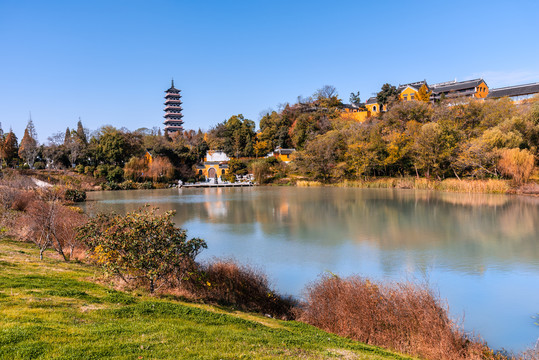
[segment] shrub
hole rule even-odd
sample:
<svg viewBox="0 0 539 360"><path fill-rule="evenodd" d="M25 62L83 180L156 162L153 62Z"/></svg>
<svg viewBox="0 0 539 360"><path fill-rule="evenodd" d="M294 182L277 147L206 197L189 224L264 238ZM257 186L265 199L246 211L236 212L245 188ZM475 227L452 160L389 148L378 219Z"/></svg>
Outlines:
<svg viewBox="0 0 539 360"><path fill-rule="evenodd" d="M223 180L227 181L231 183L234 183L236 180L236 178L234 174L230 173L229 173L225 175L222 175Z"/></svg>
<svg viewBox="0 0 539 360"><path fill-rule="evenodd" d="M101 184L102 191L103 190L119 190L121 189L119 185L120 184L118 184L114 182L108 182Z"/></svg>
<svg viewBox="0 0 539 360"><path fill-rule="evenodd" d="M355 276L343 279L333 275L326 275L316 282L307 287L305 302L299 316L300 320L325 330L369 344L380 346L434 360L449 359L454 360L461 359L480 358L486 347L481 344L466 337L449 317L447 310L436 296L425 286L409 283L384 284L373 282L367 279Z"/></svg>
<svg viewBox="0 0 539 360"><path fill-rule="evenodd" d="M17 227L19 237L27 241L32 242L38 246L40 250L40 259L42 259L44 251L48 248L52 248L67 261L72 257L74 250L80 244L75 236L77 227L83 224L85 220L85 216L79 212L65 206L61 205L58 191L46 191L39 194L39 198L32 202L23 217L21 222L23 225ZM69 249L69 253L65 252Z"/></svg>
<svg viewBox="0 0 539 360"><path fill-rule="evenodd" d="M104 178L106 177L108 173L109 167L106 165L105 165L102 164L97 166L93 174L94 176L94 177L98 178L100 177Z"/></svg>
<svg viewBox="0 0 539 360"><path fill-rule="evenodd" d="M135 189L137 188L137 184L135 183L131 180L127 180L123 182L119 184L118 184L120 189L124 190L128 190Z"/></svg>
<svg viewBox="0 0 539 360"><path fill-rule="evenodd" d="M77 239L86 244L90 251L91 255L109 274L118 276L127 282L142 280L149 282L149 289L152 294L156 287L162 285L167 285L167 278L174 274L181 273L188 263L193 262L195 257L202 249L207 247L204 240L196 238L187 240L186 231L176 227L172 219L174 212L170 211L160 215L156 214L156 209L144 208L124 216L113 214L99 214L79 229Z"/></svg>
<svg viewBox="0 0 539 360"><path fill-rule="evenodd" d="M205 265L201 265L198 270L191 273L184 284L188 290L205 300L215 302L222 305L234 306L245 311L253 311L271 315L283 319L293 319L292 311L296 303L292 298L283 297L272 290L266 276L260 271L248 266L240 265L230 260L219 260Z"/></svg>
<svg viewBox="0 0 539 360"><path fill-rule="evenodd" d="M153 185L152 182L148 181L147 182L139 183L137 185L138 189L153 189Z"/></svg>
<svg viewBox="0 0 539 360"><path fill-rule="evenodd" d="M274 158L267 159L262 159L254 161L250 164L252 174L253 172L255 182L259 184L263 184L267 182L269 177L273 174L271 166Z"/></svg>
<svg viewBox="0 0 539 360"><path fill-rule="evenodd" d="M108 182L112 182L119 183L123 181L124 177L124 172L122 168L118 166L111 169L109 169L108 174L107 172L106 178Z"/></svg>
<svg viewBox="0 0 539 360"><path fill-rule="evenodd" d="M14 190L13 193L13 198L11 204L11 208L12 210L21 211L25 211L28 207L31 202L32 202L34 195L31 191L18 190Z"/></svg>
<svg viewBox="0 0 539 360"><path fill-rule="evenodd" d="M87 196L85 191L71 188L67 188L64 193L64 197L66 201L77 202L82 202L86 200L86 196Z"/></svg>
<svg viewBox="0 0 539 360"><path fill-rule="evenodd" d="M88 166L84 167L84 174L87 175L93 175L95 170L95 167L93 166Z"/></svg>
<svg viewBox="0 0 539 360"><path fill-rule="evenodd" d="M77 164L75 168L75 172L80 173L78 174L83 174L84 172L84 166L81 164Z"/></svg>
<svg viewBox="0 0 539 360"><path fill-rule="evenodd" d="M42 170L45 169L46 166L44 162L39 161L34 163L34 168L38 170Z"/></svg>

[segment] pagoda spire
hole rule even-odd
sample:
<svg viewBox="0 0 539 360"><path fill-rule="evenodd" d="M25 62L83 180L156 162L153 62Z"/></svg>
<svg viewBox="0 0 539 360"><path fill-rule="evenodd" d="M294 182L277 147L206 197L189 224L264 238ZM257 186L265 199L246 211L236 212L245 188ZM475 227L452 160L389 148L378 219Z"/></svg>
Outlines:
<svg viewBox="0 0 539 360"><path fill-rule="evenodd" d="M165 110L164 108L165 113L164 118L165 131L168 133L173 133L179 131L183 131L182 109L181 104L182 104L180 90L174 87L174 80L172 77L171 84L171 88L165 91Z"/></svg>

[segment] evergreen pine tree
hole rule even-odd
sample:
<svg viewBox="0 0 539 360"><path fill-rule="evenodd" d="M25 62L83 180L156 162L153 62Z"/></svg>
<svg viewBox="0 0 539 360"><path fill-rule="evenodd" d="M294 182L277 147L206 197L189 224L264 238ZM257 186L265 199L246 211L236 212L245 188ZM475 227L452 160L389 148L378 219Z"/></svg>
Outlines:
<svg viewBox="0 0 539 360"><path fill-rule="evenodd" d="M65 145L70 142L71 138L71 133L69 127L67 127L66 130L64 140L64 145Z"/></svg>
<svg viewBox="0 0 539 360"><path fill-rule="evenodd" d="M83 144L87 145L88 143L86 135L80 118L79 116L79 120L77 124L77 128L76 133L78 137L82 142Z"/></svg>

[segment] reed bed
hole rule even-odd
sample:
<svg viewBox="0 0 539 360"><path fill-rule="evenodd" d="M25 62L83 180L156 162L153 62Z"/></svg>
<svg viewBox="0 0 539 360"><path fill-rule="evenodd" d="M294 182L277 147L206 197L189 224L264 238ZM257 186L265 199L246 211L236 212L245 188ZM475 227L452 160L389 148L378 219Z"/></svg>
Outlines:
<svg viewBox="0 0 539 360"><path fill-rule="evenodd" d="M299 187L320 187L324 185L322 183L318 181L313 181L299 180L296 182L296 186Z"/></svg>
<svg viewBox="0 0 539 360"><path fill-rule="evenodd" d="M509 183L504 180L497 180L493 179L483 180L469 180L447 179L441 181L422 178L405 177L403 178L382 178L352 181L346 180L336 184L336 186L343 187L374 188L398 189L433 190L464 193L479 193L502 194L508 193L511 189Z"/></svg>

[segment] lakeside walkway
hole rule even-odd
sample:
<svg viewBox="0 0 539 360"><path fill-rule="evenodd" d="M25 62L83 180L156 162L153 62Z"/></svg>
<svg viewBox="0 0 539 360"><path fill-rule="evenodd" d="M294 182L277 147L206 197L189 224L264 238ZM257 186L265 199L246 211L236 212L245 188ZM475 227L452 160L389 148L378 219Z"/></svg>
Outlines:
<svg viewBox="0 0 539 360"><path fill-rule="evenodd" d="M192 184L184 184L178 187L183 188L200 188L200 187L204 188L225 187L250 187L255 185L252 183L216 183L218 184L212 183L196 183Z"/></svg>

